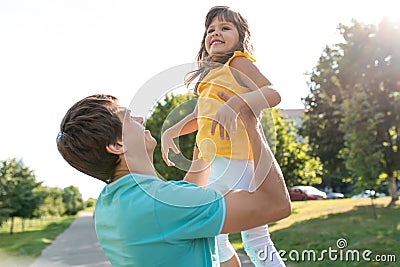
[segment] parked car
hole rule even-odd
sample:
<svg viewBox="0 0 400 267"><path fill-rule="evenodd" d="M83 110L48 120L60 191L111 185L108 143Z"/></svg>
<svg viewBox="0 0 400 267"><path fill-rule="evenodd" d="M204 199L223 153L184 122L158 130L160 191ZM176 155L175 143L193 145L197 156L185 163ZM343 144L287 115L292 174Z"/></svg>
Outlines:
<svg viewBox="0 0 400 267"><path fill-rule="evenodd" d="M363 190L360 194L354 195L350 198L355 199L362 198L377 197L384 197L387 195L384 193L376 192L373 190Z"/></svg>
<svg viewBox="0 0 400 267"><path fill-rule="evenodd" d="M294 186L289 188L289 194L292 201L299 200L313 200L326 199L327 197L325 192L321 191L316 188L312 186L302 186L298 185L300 186Z"/></svg>
<svg viewBox="0 0 400 267"><path fill-rule="evenodd" d="M336 192L328 192L327 194L326 192L327 199L342 199L344 198L344 194Z"/></svg>

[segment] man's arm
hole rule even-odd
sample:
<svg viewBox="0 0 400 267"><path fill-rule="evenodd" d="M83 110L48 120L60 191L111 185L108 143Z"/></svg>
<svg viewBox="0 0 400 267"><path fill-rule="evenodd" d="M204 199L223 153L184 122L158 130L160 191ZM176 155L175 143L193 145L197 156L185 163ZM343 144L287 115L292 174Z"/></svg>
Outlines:
<svg viewBox="0 0 400 267"><path fill-rule="evenodd" d="M290 215L291 211L291 204L289 196L281 170L267 142L264 140L262 132L258 126L258 121L249 109L241 111L241 118L246 127L253 151L254 160L255 178L256 184L259 185L255 192L249 192L241 190L228 191L225 195L226 209L226 219L221 233L233 233L252 228L280 220ZM230 97L226 94L219 95L226 100Z"/></svg>
<svg viewBox="0 0 400 267"><path fill-rule="evenodd" d="M196 184L199 186L204 187L206 186L210 170L210 164L204 160L200 158L201 159L198 158L199 150L197 146L194 146L193 157L193 159L190 168L183 179L185 181Z"/></svg>

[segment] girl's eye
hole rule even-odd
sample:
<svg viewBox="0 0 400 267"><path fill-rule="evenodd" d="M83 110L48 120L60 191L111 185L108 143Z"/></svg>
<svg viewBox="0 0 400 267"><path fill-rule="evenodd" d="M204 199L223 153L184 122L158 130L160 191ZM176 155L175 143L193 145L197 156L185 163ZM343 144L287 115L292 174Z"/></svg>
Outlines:
<svg viewBox="0 0 400 267"><path fill-rule="evenodd" d="M215 29L210 29L206 32L209 34L213 32L214 30Z"/></svg>
<svg viewBox="0 0 400 267"><path fill-rule="evenodd" d="M231 29L228 27L223 27L222 30L226 30L224 31L229 30Z"/></svg>

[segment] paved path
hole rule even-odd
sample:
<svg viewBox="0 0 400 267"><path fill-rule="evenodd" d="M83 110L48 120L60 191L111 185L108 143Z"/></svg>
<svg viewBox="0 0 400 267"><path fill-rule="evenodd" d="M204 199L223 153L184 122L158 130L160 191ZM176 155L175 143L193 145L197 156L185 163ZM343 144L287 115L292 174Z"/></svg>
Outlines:
<svg viewBox="0 0 400 267"><path fill-rule="evenodd" d="M53 243L44 250L41 255L30 267L67 267L71 266L88 267L111 267L111 265L104 255L99 244L95 233L92 213L81 213L79 217L77 217L67 230L57 237ZM250 267L254 266L245 254L238 254L242 263L242 267Z"/></svg>
<svg viewBox="0 0 400 267"><path fill-rule="evenodd" d="M89 267L111 267L111 265L104 255L99 244L95 233L92 213L81 213L80 217L74 220L70 227L55 239L55 241L43 251L41 255L30 267L66 267L70 266Z"/></svg>
<svg viewBox="0 0 400 267"><path fill-rule="evenodd" d="M240 253L238 253L239 258L241 263L241 267L254 267L254 265L251 261L246 254Z"/></svg>

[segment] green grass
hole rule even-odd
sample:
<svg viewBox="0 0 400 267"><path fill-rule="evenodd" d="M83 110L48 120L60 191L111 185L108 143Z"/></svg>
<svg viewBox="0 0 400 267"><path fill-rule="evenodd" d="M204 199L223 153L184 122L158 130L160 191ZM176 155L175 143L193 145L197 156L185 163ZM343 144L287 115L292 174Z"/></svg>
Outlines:
<svg viewBox="0 0 400 267"><path fill-rule="evenodd" d="M22 224L20 219L16 218L14 224L14 234L10 235L9 232L10 223L8 222L3 224L0 228L0 266L8 266L6 267L16 266L21 267L28 266L40 255L42 250L53 242L53 240L69 226L75 218L77 216L66 216L61 218L42 220L36 219L29 221L28 219L25 224L25 230L22 232Z"/></svg>
<svg viewBox="0 0 400 267"><path fill-rule="evenodd" d="M352 199L296 202L292 202L292 216L270 226L271 237L277 249L286 251L287 264L294 267L299 266L315 267L336 266L398 266L400 259L400 204L388 207L389 198L380 198L375 200L378 218L374 220L370 199ZM361 253L366 250L372 251L369 257L372 261L376 255L383 255L396 258L396 262L388 263L363 261ZM231 242L238 251L243 251L240 234L230 235ZM347 248L340 252L336 242L341 238L345 239L347 243ZM326 253L321 258L321 251L330 249L338 252ZM320 257L321 261L313 260L313 254L309 258L307 253L315 253L316 259ZM359 253L360 261L353 260L351 253L354 253L354 257ZM305 256L303 261L301 257L302 252ZM339 253L343 255L341 261ZM299 256L296 261L297 252ZM290 261L291 257L295 261ZM339 258L334 260L335 256Z"/></svg>
<svg viewBox="0 0 400 267"><path fill-rule="evenodd" d="M292 214L287 218L269 226L271 236L278 250L286 251L287 264L291 267L360 266L397 266L400 261L400 200L393 206L387 207L390 197L375 199L377 210L378 219L374 219L369 199L352 199L296 202L292 202ZM56 237L68 227L75 217L73 216L46 221L35 220L26 222L25 232L21 232L21 221L16 221L13 235L9 234L9 224L4 224L0 229L0 266L16 266L21 267L30 265L46 246L50 244ZM377 255L395 255L397 263L368 262L362 261L356 262L349 256L347 261L344 254L341 260L330 260L329 255L325 254L320 261L308 260L307 253L305 260L301 262L301 254L305 251L316 253L316 258L320 257L323 250L338 249L336 242L339 238L344 238L348 244L347 249L359 253L369 249L372 253L368 256L372 259ZM236 250L243 251L240 234L231 234L230 239ZM299 260L290 261L289 252L292 259L299 253ZM331 255L341 256L337 252Z"/></svg>

